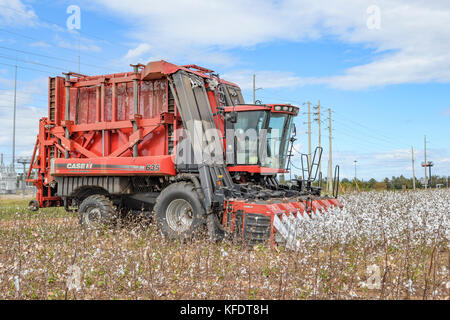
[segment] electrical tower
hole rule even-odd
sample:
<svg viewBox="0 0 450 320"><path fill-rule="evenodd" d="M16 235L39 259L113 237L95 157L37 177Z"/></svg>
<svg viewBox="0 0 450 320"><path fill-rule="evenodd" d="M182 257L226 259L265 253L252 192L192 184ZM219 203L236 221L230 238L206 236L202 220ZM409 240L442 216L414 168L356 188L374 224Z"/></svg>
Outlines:
<svg viewBox="0 0 450 320"><path fill-rule="evenodd" d="M22 193L23 197L25 196L26 180L26 166L31 163L31 157L19 157L17 160L17 162L23 165L22 185Z"/></svg>
<svg viewBox="0 0 450 320"><path fill-rule="evenodd" d="M12 166L13 165L7 166L5 165L3 159L3 154L1 154L0 157L0 194L12 194L16 193L17 188L16 183L17 185L17 176L15 171Z"/></svg>

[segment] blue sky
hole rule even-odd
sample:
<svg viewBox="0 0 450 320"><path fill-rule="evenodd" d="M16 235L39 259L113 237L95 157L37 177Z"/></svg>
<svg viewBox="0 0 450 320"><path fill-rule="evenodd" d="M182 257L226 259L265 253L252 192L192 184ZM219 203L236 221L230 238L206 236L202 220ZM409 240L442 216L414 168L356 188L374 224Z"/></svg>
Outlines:
<svg viewBox="0 0 450 320"><path fill-rule="evenodd" d="M296 122L299 136L295 146L303 152L307 151L306 101L315 106L320 99L322 107L322 144L325 149L323 169L326 173L328 154L328 108L332 108L333 146L333 161L341 166L341 175L350 178L354 175L353 161L358 160L357 177L381 179L395 175L411 176L411 146L415 148L416 176L422 176L424 134L428 141L427 157L435 162L434 172L440 175L450 175L450 29L445 27L450 19L450 4L446 1L378 1L353 0L291 1L142 1L93 0L89 1L50 1L0 0L0 152L4 153L6 162L11 160L14 67L17 58L18 77L17 155L30 155L33 149L39 118L47 114L47 78L68 70L78 71L78 54L81 60L80 70L84 75L127 71L132 63L162 59L179 64L197 64L218 71L223 78L236 82L243 88L246 101L252 101L251 80L255 72L258 86L257 97L264 103L287 102L301 106L302 112ZM69 31L65 23L70 15L66 11L70 5L78 5L81 13L81 29ZM314 146L318 140L317 122L312 124Z"/></svg>

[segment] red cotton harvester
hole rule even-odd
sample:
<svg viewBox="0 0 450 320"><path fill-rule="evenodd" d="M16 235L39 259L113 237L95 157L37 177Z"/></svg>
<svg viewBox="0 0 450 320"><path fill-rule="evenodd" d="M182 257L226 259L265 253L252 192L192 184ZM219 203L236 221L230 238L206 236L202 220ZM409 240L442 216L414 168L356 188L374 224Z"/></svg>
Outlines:
<svg viewBox="0 0 450 320"><path fill-rule="evenodd" d="M179 66L163 61L157 61L142 65L133 65L133 72L95 76L68 73L63 77L49 78L49 115L39 121L39 131L27 180L37 187L36 200L30 201L30 209L59 206L78 211L80 224L86 227L114 224L121 215L141 215L153 217L161 231L168 238L184 239L206 229L212 241L228 236L252 245L265 241L286 243L291 246L296 243L295 223L316 214L322 214L331 206L342 207L337 199L338 169L333 182L333 197L321 196L321 172L317 182L317 169L321 159L322 148L317 148L312 160L306 155L302 155L302 178L285 185L278 182L277 175L288 173L295 130L293 120L298 114L300 108L287 104L245 104L240 88L235 84L222 79L212 71L195 65ZM38 173L31 178L33 169ZM308 164L305 170L304 159Z"/></svg>

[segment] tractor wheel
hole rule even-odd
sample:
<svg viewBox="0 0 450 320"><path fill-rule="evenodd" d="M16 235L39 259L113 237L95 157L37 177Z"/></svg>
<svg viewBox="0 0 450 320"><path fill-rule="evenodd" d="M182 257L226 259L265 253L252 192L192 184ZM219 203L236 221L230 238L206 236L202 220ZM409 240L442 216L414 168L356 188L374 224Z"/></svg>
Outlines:
<svg viewBox="0 0 450 320"><path fill-rule="evenodd" d="M116 222L117 218L117 214L113 204L106 196L97 194L88 197L83 200L79 208L79 221L80 225L89 229L96 229L102 226L112 226Z"/></svg>
<svg viewBox="0 0 450 320"><path fill-rule="evenodd" d="M30 201L28 206L29 210L34 211L40 210L39 209L40 206L38 201L36 200L32 200Z"/></svg>
<svg viewBox="0 0 450 320"><path fill-rule="evenodd" d="M156 221L159 228L164 236L169 239L178 239L182 240L191 239L203 230L206 223L206 213L201 201L192 183L186 182L178 182L171 185L164 189L158 197L154 208Z"/></svg>

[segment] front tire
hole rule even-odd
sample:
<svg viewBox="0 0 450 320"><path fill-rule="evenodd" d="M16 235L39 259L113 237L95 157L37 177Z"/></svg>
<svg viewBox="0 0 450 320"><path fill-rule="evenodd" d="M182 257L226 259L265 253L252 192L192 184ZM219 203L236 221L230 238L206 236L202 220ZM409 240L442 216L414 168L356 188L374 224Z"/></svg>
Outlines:
<svg viewBox="0 0 450 320"><path fill-rule="evenodd" d="M117 213L113 204L106 196L97 194L98 195L92 195L83 200L79 208L79 221L80 225L89 229L96 229L102 226L112 226L116 222L117 218Z"/></svg>
<svg viewBox="0 0 450 320"><path fill-rule="evenodd" d="M177 239L184 240L191 239L198 234L204 229L206 221L206 213L198 194L193 184L188 182L178 182L171 185L164 189L158 197L154 208L157 224L163 235L167 238L172 240Z"/></svg>

